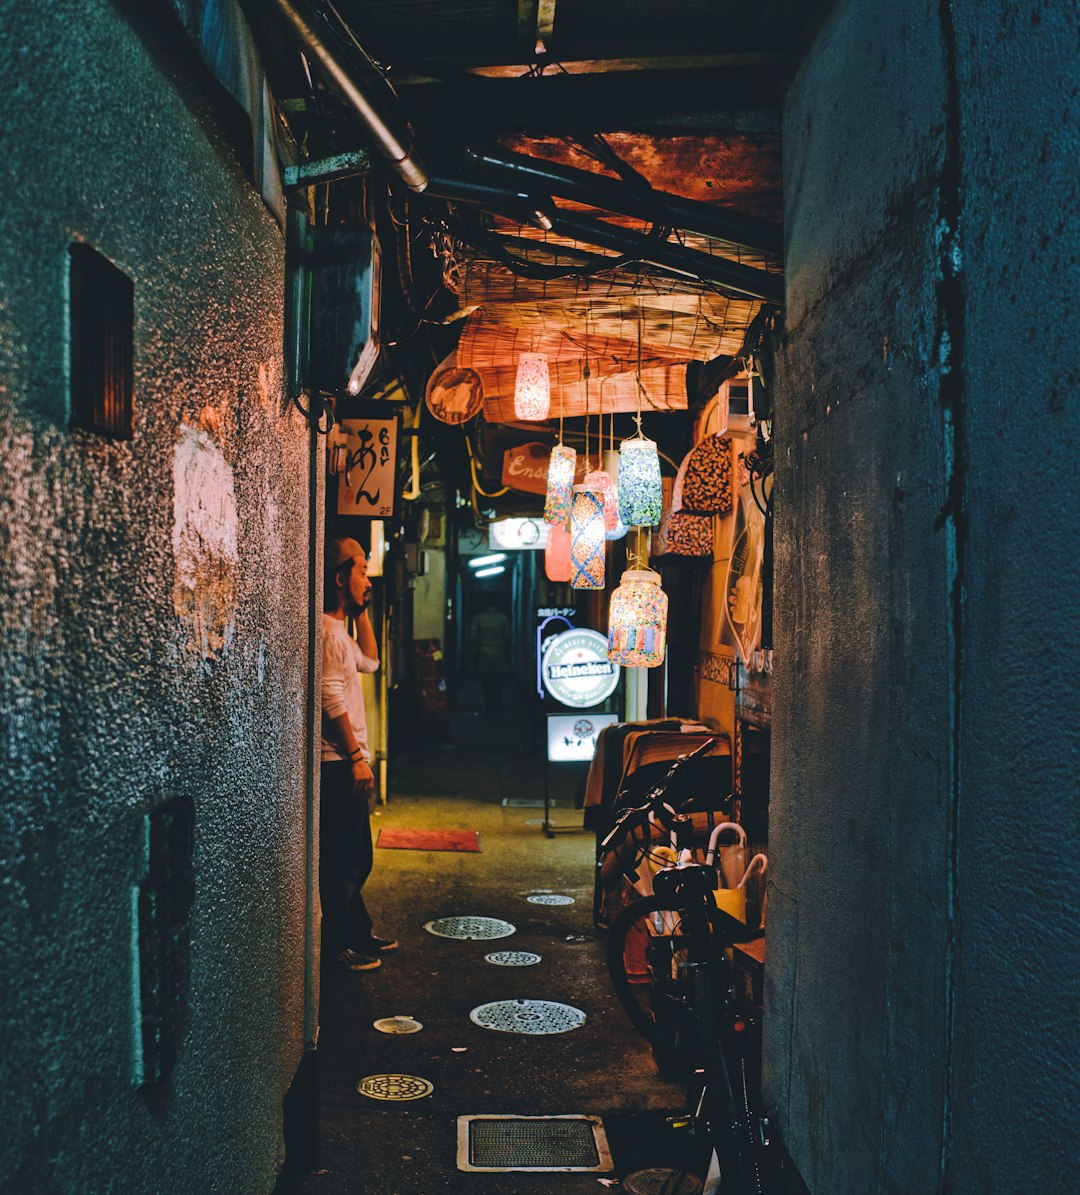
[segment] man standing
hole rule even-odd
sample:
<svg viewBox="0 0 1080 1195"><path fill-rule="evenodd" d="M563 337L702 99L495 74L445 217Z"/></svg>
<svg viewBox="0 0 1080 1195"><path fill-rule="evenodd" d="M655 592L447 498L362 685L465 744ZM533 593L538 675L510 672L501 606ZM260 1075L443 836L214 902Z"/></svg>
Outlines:
<svg viewBox="0 0 1080 1195"><path fill-rule="evenodd" d="M484 608L474 616L470 628L470 642L475 670L479 672L483 688L485 711L490 714L500 715L503 684L510 666L509 657L510 626L507 617L499 608L494 598L488 598Z"/></svg>
<svg viewBox="0 0 1080 1195"><path fill-rule="evenodd" d="M320 844L320 894L323 915L322 928L323 957L348 970L369 970L381 966L380 954L396 948L398 942L374 936L361 890L374 864L368 805L374 794L374 778L370 765L361 674L374 672L379 665L377 644L367 610L372 592L364 549L352 538L336 538L327 545L323 625ZM355 619L356 640L347 632L345 617Z"/></svg>

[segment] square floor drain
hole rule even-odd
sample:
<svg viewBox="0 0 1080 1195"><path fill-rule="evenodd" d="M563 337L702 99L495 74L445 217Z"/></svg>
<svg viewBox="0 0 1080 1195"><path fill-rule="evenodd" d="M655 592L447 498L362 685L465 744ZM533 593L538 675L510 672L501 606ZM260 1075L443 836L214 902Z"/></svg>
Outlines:
<svg viewBox="0 0 1080 1195"><path fill-rule="evenodd" d="M473 1172L607 1171L612 1169L612 1160L600 1117L570 1115L546 1117L524 1117L504 1115L476 1115L458 1117L458 1170Z"/></svg>

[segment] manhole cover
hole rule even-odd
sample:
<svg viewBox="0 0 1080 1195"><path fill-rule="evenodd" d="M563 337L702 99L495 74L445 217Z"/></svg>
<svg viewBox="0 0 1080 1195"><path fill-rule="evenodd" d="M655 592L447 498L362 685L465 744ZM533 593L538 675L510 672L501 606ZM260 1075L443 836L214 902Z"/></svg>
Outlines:
<svg viewBox="0 0 1080 1195"><path fill-rule="evenodd" d="M652 1168L638 1171L624 1178L622 1182L623 1189L631 1195L700 1195L703 1189L702 1182L694 1175L663 1168Z"/></svg>
<svg viewBox="0 0 1080 1195"><path fill-rule="evenodd" d="M576 903L573 897L566 895L551 893L540 893L531 895L527 897L528 902L537 905L560 906L570 905Z"/></svg>
<svg viewBox="0 0 1080 1195"><path fill-rule="evenodd" d="M463 1171L512 1172L528 1171L602 1171L611 1169L611 1157L600 1118L593 1116L520 1117L504 1115L461 1116L458 1120L458 1168Z"/></svg>
<svg viewBox="0 0 1080 1195"><path fill-rule="evenodd" d="M360 1080L356 1089L359 1093L374 1099L386 1101L403 1101L426 1097L433 1092L433 1083L420 1077L400 1074L382 1074L368 1076Z"/></svg>
<svg viewBox="0 0 1080 1195"><path fill-rule="evenodd" d="M422 1023L410 1017L404 1016L393 1016L378 1019L373 1022L373 1027L381 1033L390 1034L410 1034L418 1032L423 1028Z"/></svg>
<svg viewBox="0 0 1080 1195"><path fill-rule="evenodd" d="M503 1032L532 1035L563 1033L580 1027L586 1022L586 1014L580 1010L571 1006L550 1001L517 999L493 1002L479 1006L470 1012L470 1019L480 1027Z"/></svg>
<svg viewBox="0 0 1080 1195"><path fill-rule="evenodd" d="M485 961L500 966L520 967L538 964L541 960L541 956L532 952L522 951L498 951L484 955Z"/></svg>
<svg viewBox="0 0 1080 1195"><path fill-rule="evenodd" d="M425 924L424 928L433 935L460 940L489 940L502 938L516 933L516 927L510 923L499 919L475 916L456 916L432 920Z"/></svg>

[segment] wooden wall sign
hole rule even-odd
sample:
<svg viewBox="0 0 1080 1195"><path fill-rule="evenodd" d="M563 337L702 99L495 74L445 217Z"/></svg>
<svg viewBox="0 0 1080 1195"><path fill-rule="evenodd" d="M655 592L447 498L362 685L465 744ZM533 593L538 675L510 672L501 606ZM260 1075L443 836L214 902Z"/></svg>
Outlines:
<svg viewBox="0 0 1080 1195"><path fill-rule="evenodd" d="M551 451L550 446L534 442L530 442L513 448L504 452L501 478L501 484L518 491L543 495L546 491L547 476Z"/></svg>
<svg viewBox="0 0 1080 1195"><path fill-rule="evenodd" d="M390 518L394 514L397 492L397 469L399 422L397 415L386 418L358 418L341 420L340 427L346 438L346 470L338 476L337 515L353 517Z"/></svg>

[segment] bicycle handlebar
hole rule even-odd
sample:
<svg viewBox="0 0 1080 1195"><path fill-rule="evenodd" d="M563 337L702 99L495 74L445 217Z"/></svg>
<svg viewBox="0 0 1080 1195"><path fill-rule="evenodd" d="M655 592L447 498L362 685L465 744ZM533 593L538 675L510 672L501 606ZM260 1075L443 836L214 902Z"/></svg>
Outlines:
<svg viewBox="0 0 1080 1195"><path fill-rule="evenodd" d="M642 804L625 810L620 814L599 846L601 857L607 852L616 836L635 823L645 824L653 813L665 828L670 830L674 824L673 819L678 816L677 811L663 800L667 787L674 776L683 765L703 755L714 746L717 740L711 737L692 752L679 756L661 781L650 790Z"/></svg>

